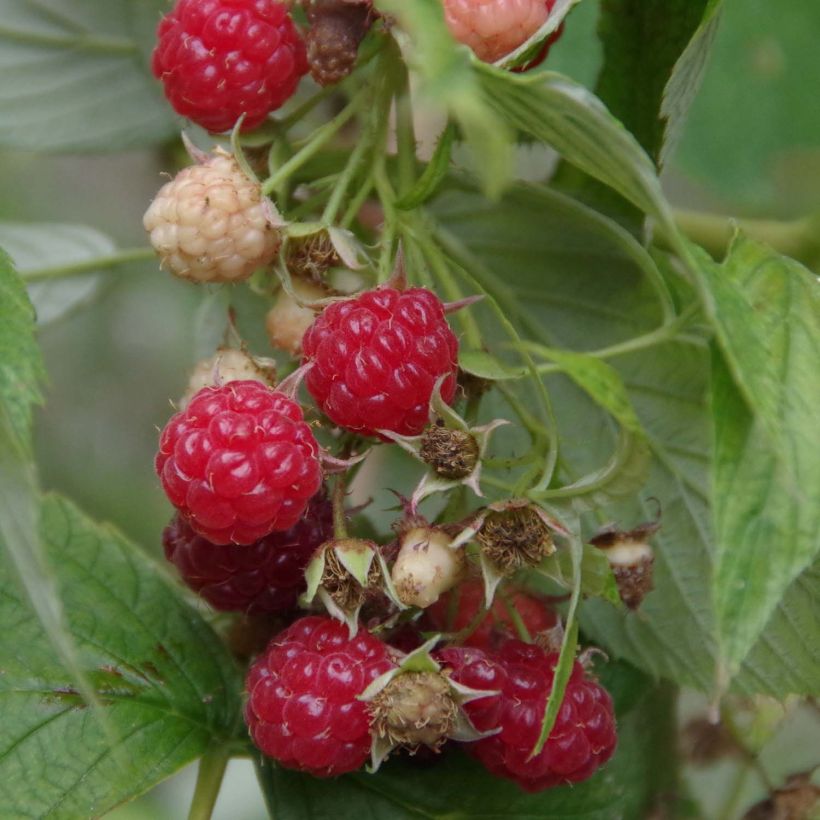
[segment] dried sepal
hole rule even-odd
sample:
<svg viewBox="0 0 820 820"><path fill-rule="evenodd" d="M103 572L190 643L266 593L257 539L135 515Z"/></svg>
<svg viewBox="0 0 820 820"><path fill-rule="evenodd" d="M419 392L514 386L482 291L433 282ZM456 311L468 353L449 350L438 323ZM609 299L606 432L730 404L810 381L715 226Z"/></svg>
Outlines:
<svg viewBox="0 0 820 820"><path fill-rule="evenodd" d="M429 468L416 487L410 499L410 509L414 513L423 499L436 492L446 492L462 484L468 487L479 497L483 496L480 486L482 459L487 449L492 431L510 422L503 419L496 419L484 425L472 427L451 407L442 399L440 391L444 376L436 382L430 401L430 425L418 436L403 436L388 430L378 430L379 434L393 441L416 458L426 464Z"/></svg>
<svg viewBox="0 0 820 820"><path fill-rule="evenodd" d="M476 699L496 695L497 691L479 691L452 681L429 653L441 637L435 636L423 645L406 656L401 663L372 682L358 698L369 705L373 740L371 749L372 771L376 771L385 758L395 749L401 747L414 753L423 745L437 752L448 738L470 743L495 732L480 732L472 725L463 709L464 704Z"/></svg>

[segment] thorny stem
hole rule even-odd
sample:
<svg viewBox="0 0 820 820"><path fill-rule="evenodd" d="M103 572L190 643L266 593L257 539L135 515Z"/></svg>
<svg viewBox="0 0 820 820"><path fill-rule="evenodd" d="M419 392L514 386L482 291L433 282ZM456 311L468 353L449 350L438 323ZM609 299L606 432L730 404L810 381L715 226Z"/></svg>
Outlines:
<svg viewBox="0 0 820 820"><path fill-rule="evenodd" d="M277 189L281 182L286 180L320 151L325 144L330 141L355 114L364 103L366 97L359 92L336 117L314 131L309 141L264 182L262 188L263 194L269 195Z"/></svg>
<svg viewBox="0 0 820 820"><path fill-rule="evenodd" d="M340 474L337 478L335 484L332 498L334 537L337 539L344 539L348 537L345 514L346 483L344 475Z"/></svg>
<svg viewBox="0 0 820 820"><path fill-rule="evenodd" d="M189 811L188 820L210 820L222 783L224 775L230 756L230 749L224 745L218 745L210 748L200 759L197 779L191 805Z"/></svg>
<svg viewBox="0 0 820 820"><path fill-rule="evenodd" d="M504 589L499 589L498 593L515 627L519 637L523 642L532 643L532 637L523 620L519 612L513 604L508 592Z"/></svg>

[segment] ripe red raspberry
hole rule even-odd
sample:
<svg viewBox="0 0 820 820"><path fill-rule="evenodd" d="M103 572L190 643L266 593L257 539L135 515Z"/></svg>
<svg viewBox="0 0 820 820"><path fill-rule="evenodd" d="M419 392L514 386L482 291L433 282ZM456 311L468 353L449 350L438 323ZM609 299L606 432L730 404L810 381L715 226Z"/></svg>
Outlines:
<svg viewBox="0 0 820 820"><path fill-rule="evenodd" d="M395 666L386 645L361 629L355 638L350 639L347 626L328 617L311 616L300 619L275 638L248 671L246 686L249 697L245 710L245 717L252 739L261 751L285 767L304 771L320 777L334 776L359 769L370 753L371 738L368 706L357 698L372 681Z"/></svg>
<svg viewBox="0 0 820 820"><path fill-rule="evenodd" d="M177 0L176 5L159 23L152 63L153 74L163 81L166 97L177 112L212 132L222 132L233 128L240 116L245 113L242 130L254 128L293 95L300 79L308 69L304 42L289 16L287 4L278 0Z"/></svg>
<svg viewBox="0 0 820 820"><path fill-rule="evenodd" d="M282 532L274 532L250 545L216 545L196 534L178 514L164 531L163 541L166 558L176 566L186 584L219 611L242 611L247 614L282 613L295 609L299 594L306 589L304 571L315 550L333 534L332 507L325 493L319 493L311 500L302 518L291 528Z"/></svg>
<svg viewBox="0 0 820 820"><path fill-rule="evenodd" d="M479 59L486 62L495 62L516 49L532 36L546 21L556 0L444 0L445 17L448 28L457 41L470 47ZM537 65L547 55L545 50L529 66ZM549 42L555 40L554 35Z"/></svg>
<svg viewBox="0 0 820 820"><path fill-rule="evenodd" d="M530 761L529 756L538 738L558 658L558 653L547 653L538 646L509 639L494 653L463 647L453 647L442 650L436 657L452 669L452 680L477 689L500 690L500 695L475 700L464 706L475 727L482 730L500 727L500 732L470 744L467 748L494 774L513 780L524 790L533 792L561 784L579 782L588 778L611 757L617 742L614 713L610 695L596 682L586 677L581 663L575 662L555 724L542 751Z"/></svg>
<svg viewBox="0 0 820 820"><path fill-rule="evenodd" d="M184 410L172 417L162 432L155 467L168 498L194 530L215 544L251 544L273 531L288 530L301 518L311 497L319 490L322 480L319 447L296 402L256 381L235 381L220 387L207 387L198 392Z"/></svg>
<svg viewBox="0 0 820 820"><path fill-rule="evenodd" d="M446 632L458 632L470 625L484 605L484 583L478 579L471 579L442 596L425 611L425 620L430 630ZM463 641L464 645L489 649L502 639L517 636L512 616L505 601L497 594L492 606L469 637ZM544 601L525 592L507 587L505 592L531 636L550 629L556 625L555 614Z"/></svg>
<svg viewBox="0 0 820 820"><path fill-rule="evenodd" d="M430 400L437 378L446 376L441 387L442 398L449 403L455 395L458 341L446 321L443 304L435 294L425 288L414 288L402 291L383 286L345 301L335 303L324 310L303 337L304 362L313 364L305 379L308 389L324 413L339 426L367 435L376 435L379 428L410 436L419 434L428 422Z"/></svg>

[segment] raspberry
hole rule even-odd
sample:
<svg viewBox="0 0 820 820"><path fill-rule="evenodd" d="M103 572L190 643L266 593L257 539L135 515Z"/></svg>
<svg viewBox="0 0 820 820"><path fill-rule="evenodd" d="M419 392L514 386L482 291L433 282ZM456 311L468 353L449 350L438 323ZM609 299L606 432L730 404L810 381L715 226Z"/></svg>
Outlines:
<svg viewBox="0 0 820 820"><path fill-rule="evenodd" d="M295 525L304 513L309 500L320 489L322 477L318 445L297 404L289 398L254 381L236 381L220 387L204 388L194 397L185 410L172 417L162 432L155 466L167 496L194 531L216 544L251 544L272 532L286 530Z"/></svg>
<svg viewBox="0 0 820 820"><path fill-rule="evenodd" d="M410 436L421 432L428 420L429 404L437 379L444 376L441 391L442 400L451 403L455 394L458 342L446 321L442 301L428 289L416 288L400 291L390 287L382 287L327 307L303 337L304 362L313 364L305 379L308 389L324 413L339 426L366 435L378 435L377 430L384 429Z"/></svg>
<svg viewBox="0 0 820 820"><path fill-rule="evenodd" d="M304 44L288 13L287 4L276 0L177 0L176 6L159 23L152 63L153 74L163 82L166 96L176 112L212 132L221 132L232 129L241 115L245 115L241 130L252 130L293 95L300 79L308 70Z"/></svg>
<svg viewBox="0 0 820 820"><path fill-rule="evenodd" d="M555 0L444 0L445 17L447 25L452 35L457 41L470 47L480 60L492 63L504 57L526 41L546 22ZM546 55L538 55L537 62L541 61Z"/></svg>
<svg viewBox="0 0 820 820"><path fill-rule="evenodd" d="M272 346L295 356L301 354L303 336L315 319L315 313L311 308L302 306L284 290L281 290L273 307L268 311L265 321L266 332ZM304 301L311 302L327 297L331 294L324 286L302 279L293 278L292 283L294 292Z"/></svg>
<svg viewBox="0 0 820 820"><path fill-rule="evenodd" d="M426 622L431 630L447 632L458 632L468 627L484 606L484 585L480 580L471 579L443 596L425 611ZM492 606L472 633L464 641L465 645L488 649L497 643L500 638L516 636L516 631L512 616L505 601L497 596ZM506 596L520 617L530 635L534 636L550 629L556 624L555 614L543 601L523 591L507 587Z"/></svg>
<svg viewBox="0 0 820 820"><path fill-rule="evenodd" d="M204 387L221 385L232 381L245 380L253 380L273 387L276 382L276 363L270 359L255 359L242 350L227 348L221 348L212 356L197 363L190 375L186 391L178 405L180 409L184 409L192 398Z"/></svg>
<svg viewBox="0 0 820 820"><path fill-rule="evenodd" d="M371 722L367 705L357 698L372 681L395 666L384 644L363 630L350 640L347 627L328 617L311 616L298 620L271 642L266 651L250 668L246 683L249 698L245 710L245 717L253 740L260 750L283 766L326 777L356 770L363 764L371 749Z"/></svg>
<svg viewBox="0 0 820 820"><path fill-rule="evenodd" d="M463 575L466 560L464 549L452 549L450 545L452 540L443 530L426 526L412 526L399 538L399 551L391 573L393 584L399 599L406 605L424 608L438 600L441 594L455 585Z"/></svg>
<svg viewBox="0 0 820 820"><path fill-rule="evenodd" d="M271 223L258 184L246 177L233 157L218 149L204 163L185 168L161 188L145 214L143 224L162 263L176 276L198 282L233 282L248 278L256 269L271 263L280 245L280 233Z"/></svg>
<svg viewBox="0 0 820 820"><path fill-rule="evenodd" d="M163 540L166 558L176 566L186 584L219 611L240 611L250 614L288 612L296 607L299 594L305 590L304 571L313 553L333 532L332 507L325 493L314 495L301 519L287 531L272 533L249 546L216 545L196 534L178 514L164 531Z"/></svg>
<svg viewBox="0 0 820 820"><path fill-rule="evenodd" d="M579 782L588 778L611 757L617 742L614 713L610 696L597 682L586 677L581 663L575 662L555 724L542 751L530 761L529 756L539 736L542 721L558 658L557 652L548 654L538 646L511 639L507 641L494 653L463 647L453 647L442 650L436 657L451 668L453 680L476 689L501 690L499 695L479 699L465 705L465 710L476 728L484 730L500 727L500 732L472 743L467 747L491 773L513 780L524 790L533 792L561 784Z"/></svg>

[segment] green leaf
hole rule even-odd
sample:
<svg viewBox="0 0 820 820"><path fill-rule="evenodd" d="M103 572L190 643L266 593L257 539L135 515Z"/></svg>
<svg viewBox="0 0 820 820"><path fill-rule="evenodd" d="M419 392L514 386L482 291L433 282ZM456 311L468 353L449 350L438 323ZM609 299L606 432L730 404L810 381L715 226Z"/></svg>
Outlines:
<svg viewBox="0 0 820 820"><path fill-rule="evenodd" d="M686 118L701 86L716 38L720 20L719 12L724 0L707 0L700 23L674 67L664 90L660 114L666 122L666 136L658 159L663 163L676 146L682 132Z"/></svg>
<svg viewBox="0 0 820 820"><path fill-rule="evenodd" d="M12 262L0 247L0 401L7 412L9 425L18 439L23 442L28 442L31 422L31 406L42 401L40 384L45 374L41 355L34 336L34 313L23 285L14 270Z"/></svg>
<svg viewBox="0 0 820 820"><path fill-rule="evenodd" d="M493 381L513 380L527 376L527 369L523 367L513 367L484 351L468 350L460 350L459 355L459 368L477 377Z"/></svg>
<svg viewBox="0 0 820 820"><path fill-rule="evenodd" d="M631 404L646 434L652 457L649 474L640 503L621 505L607 513L625 526L651 518L655 509L649 498L658 498L663 508L663 527L656 536L655 591L648 595L639 613L619 611L601 599L585 601L580 612L582 630L614 656L626 658L650 673L708 690L714 682L716 649L714 621L709 583L713 542L709 527L709 475L708 356L705 346L686 336L608 360L624 383ZM436 215L453 237L486 265L485 287L495 295L509 317L527 339L553 349L583 351L607 348L650 332L661 324L664 314L660 297L618 230L604 230L610 222L550 190L522 187L513 190L496 206L471 193L451 191L436 201ZM618 438L618 426L587 393L562 374L547 377L561 436L560 463L570 478L591 473L609 458ZM489 322L481 327L489 350L492 354L496 338ZM596 529L600 522L592 520L589 529Z"/></svg>
<svg viewBox="0 0 820 820"><path fill-rule="evenodd" d="M0 72L4 79L0 93L0 106L5 114L0 122L0 147L43 152L110 151L155 144L171 137L176 128L174 115L163 98L159 83L151 76L146 54L150 20L155 24L166 7L164 0L76 0L70 3L47 0L35 3L24 0L0 0Z"/></svg>
<svg viewBox="0 0 820 820"><path fill-rule="evenodd" d="M16 817L94 817L141 793L202 753L213 738L231 738L239 715L241 682L234 664L210 628L181 600L148 559L109 527L94 524L67 501L51 496L41 505L40 534L49 563L56 568L56 587L63 604L67 626L85 672L103 706L106 726L77 693L72 678L61 665L39 622L30 617L28 604L18 590L5 555L0 562L0 669L0 707L4 728L0 767L6 812Z"/></svg>
<svg viewBox="0 0 820 820"><path fill-rule="evenodd" d="M474 67L490 104L508 122L520 130L553 147L569 162L585 173L609 186L645 213L655 217L673 236L676 232L668 205L663 195L653 162L637 141L587 89L564 76L549 72L528 76L505 73L485 64L479 64Z"/></svg>
<svg viewBox="0 0 820 820"><path fill-rule="evenodd" d="M707 0L602 0L599 33L604 46L604 62L596 92L612 112L637 139L651 157L658 161L662 152L666 127L666 117L671 111L679 119L685 115L684 100L693 97L691 82L694 78L691 69L685 73L686 83L681 85L684 75L677 75L680 90L662 117L662 101L667 83L679 58L702 21ZM684 65L692 66L693 57Z"/></svg>
<svg viewBox="0 0 820 820"><path fill-rule="evenodd" d="M84 267L98 259L104 264L104 260L115 252L116 246L112 240L98 231L84 226L61 224L35 224L0 222L0 245L6 248L24 279L30 274L41 274L49 269L57 270L77 264ZM38 324L46 324L59 318L94 298L101 283L98 273L90 272L67 277L43 278L28 285L29 296L35 308Z"/></svg>
<svg viewBox="0 0 820 820"><path fill-rule="evenodd" d="M647 770L657 771L657 761L673 755L672 700L664 687L653 688L636 670L621 664L609 664L599 669L604 683L614 693L619 722L619 747L610 763L588 781L568 787L555 788L529 795L511 782L488 775L485 769L458 750L446 750L433 766L405 758L392 759L374 776L362 773L324 780L277 768L265 771L273 798L272 814L279 820L334 817L338 820L358 820L362 817L387 818L391 820L457 820L480 817L484 820L543 818L589 820L645 817L656 794L667 787L673 767L665 767L658 777L646 777Z"/></svg>
<svg viewBox="0 0 820 820"><path fill-rule="evenodd" d="M585 600L580 610L581 629L614 657L625 658L647 672L713 693L717 674L717 627L711 588L717 540L712 529L712 416L710 411L708 331L691 327L674 338L610 357L607 362L618 371L647 439L652 456L648 479L639 501L607 509L606 515L626 527L654 516L653 497L662 504L662 528L655 536L654 588L637 613L618 611L603 600ZM435 203L435 213L454 243L481 262L482 281L526 339L553 349L583 351L608 349L651 332L663 322L662 302L647 273L616 232L603 230L608 221L552 191L518 186L496 205L464 190L449 190ZM782 697L816 688L818 661L811 596L820 596L820 578L817 563L793 580L783 598L770 614L732 685L738 691ZM561 436L560 466L570 476L586 475L606 460L618 438L617 426L587 394L563 375L551 374L547 378ZM489 322L482 324L482 336L491 355L507 341ZM679 278L675 294L681 306L698 304L693 291ZM488 415L502 415L500 401L494 406L493 390L485 399ZM599 520L588 520L589 529L598 529ZM788 332L788 321L777 333ZM523 381L507 382L516 389Z"/></svg>
<svg viewBox="0 0 820 820"><path fill-rule="evenodd" d="M714 514L717 540L715 595L722 650L731 675L735 673L759 636L787 588L820 554L820 508L813 500L820 497L820 434L811 397L820 395L820 284L810 272L764 246L738 235L722 267L703 261L701 278L712 302L711 311L722 353L713 358L713 416L715 428Z"/></svg>

